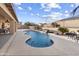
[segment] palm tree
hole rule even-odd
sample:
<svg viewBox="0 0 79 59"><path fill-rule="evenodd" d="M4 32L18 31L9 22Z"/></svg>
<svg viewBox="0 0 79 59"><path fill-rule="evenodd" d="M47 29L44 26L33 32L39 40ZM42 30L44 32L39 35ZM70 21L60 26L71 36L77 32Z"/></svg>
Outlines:
<svg viewBox="0 0 79 59"><path fill-rule="evenodd" d="M78 5L72 12L72 13L74 16L76 12L79 7Z"/></svg>

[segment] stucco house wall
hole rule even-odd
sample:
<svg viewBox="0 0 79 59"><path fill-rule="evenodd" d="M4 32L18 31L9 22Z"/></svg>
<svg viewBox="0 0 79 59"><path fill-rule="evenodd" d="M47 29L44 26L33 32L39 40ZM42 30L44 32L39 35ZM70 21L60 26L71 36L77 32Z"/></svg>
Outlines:
<svg viewBox="0 0 79 59"><path fill-rule="evenodd" d="M16 26L17 26L18 21L16 17L16 15L12 7L12 4L8 3L0 3L0 29L2 27L2 23L6 24L5 25L5 28L7 28L9 27L10 34L11 32L12 34L16 32L17 28ZM6 23L7 19L9 22L10 23Z"/></svg>
<svg viewBox="0 0 79 59"><path fill-rule="evenodd" d="M76 19L69 19L63 20L65 19L55 22L61 25L59 26L62 26L70 28L79 28L79 18L74 18Z"/></svg>

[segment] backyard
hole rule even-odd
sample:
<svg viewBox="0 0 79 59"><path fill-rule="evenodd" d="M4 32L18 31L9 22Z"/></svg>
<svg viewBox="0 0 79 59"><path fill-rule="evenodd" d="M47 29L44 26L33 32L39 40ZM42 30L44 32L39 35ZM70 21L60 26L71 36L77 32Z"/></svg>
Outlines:
<svg viewBox="0 0 79 59"><path fill-rule="evenodd" d="M6 4L0 4L0 11L1 9L0 14L0 55L3 56L79 56L79 16L76 14L79 7L78 4L76 7L75 3L67 3L69 4L65 3L64 4L60 3L54 3L56 4L48 3L24 3L18 4L12 3L14 4L8 3L4 3ZM67 10L66 8L67 6ZM62 13L61 11L62 9ZM72 5L74 6L71 6ZM72 12L71 11L72 9ZM72 17L71 15L72 14Z"/></svg>
<svg viewBox="0 0 79 59"><path fill-rule="evenodd" d="M20 56L24 55L22 56L38 56L36 55L40 56L38 55L45 56L43 55L47 56L45 55L50 56L48 55L53 56L60 56L60 55L64 56L62 55L67 56L67 55L70 56L75 55L75 56L79 55L79 44L75 43L71 41L65 40L65 39L61 37L57 37L56 35L49 34L51 38L54 42L54 44L49 47L44 48L40 48L30 47L29 45L25 44L25 42L29 37L30 36L26 35L25 34L22 30L18 30L20 31L17 31L15 35L9 40L11 41L8 41L4 47L0 50L0 55L9 55Z"/></svg>

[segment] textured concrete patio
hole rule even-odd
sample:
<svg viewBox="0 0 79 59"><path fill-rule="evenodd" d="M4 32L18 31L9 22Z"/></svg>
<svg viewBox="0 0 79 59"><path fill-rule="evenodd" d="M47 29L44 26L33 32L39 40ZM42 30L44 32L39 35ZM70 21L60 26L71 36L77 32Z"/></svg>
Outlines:
<svg viewBox="0 0 79 59"><path fill-rule="evenodd" d="M0 55L6 55L19 56L40 56L38 55L43 56L61 56L65 55L66 56L75 55L79 55L79 45L76 43L66 40L62 39L58 37L56 37L52 35L50 35L50 36L54 42L55 43L51 46L46 48L35 48L30 46L25 43L25 41L30 37L26 35L25 35L23 31L17 31L12 37L0 51Z"/></svg>
<svg viewBox="0 0 79 59"><path fill-rule="evenodd" d="M0 34L0 49L6 44L11 37L13 35L9 34Z"/></svg>

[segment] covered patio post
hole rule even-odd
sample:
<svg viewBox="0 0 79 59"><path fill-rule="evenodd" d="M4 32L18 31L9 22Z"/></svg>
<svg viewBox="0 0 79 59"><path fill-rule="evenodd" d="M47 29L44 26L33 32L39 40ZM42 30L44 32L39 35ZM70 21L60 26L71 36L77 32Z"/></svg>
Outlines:
<svg viewBox="0 0 79 59"><path fill-rule="evenodd" d="M10 20L10 33L12 34L16 32L16 22L12 20L11 22Z"/></svg>

